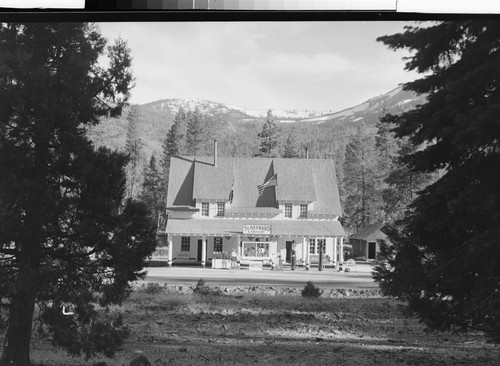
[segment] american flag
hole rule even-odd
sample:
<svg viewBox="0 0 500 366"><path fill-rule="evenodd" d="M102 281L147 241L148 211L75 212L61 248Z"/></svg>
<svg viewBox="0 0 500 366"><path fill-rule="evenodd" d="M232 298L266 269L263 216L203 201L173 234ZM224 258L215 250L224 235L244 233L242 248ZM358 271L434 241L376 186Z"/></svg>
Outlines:
<svg viewBox="0 0 500 366"><path fill-rule="evenodd" d="M259 196L261 196L265 188L278 185L277 184L277 174L274 174L268 181L261 185L258 185Z"/></svg>
<svg viewBox="0 0 500 366"><path fill-rule="evenodd" d="M231 203L233 202L234 192L234 178L233 180L232 186L229 196L229 202Z"/></svg>

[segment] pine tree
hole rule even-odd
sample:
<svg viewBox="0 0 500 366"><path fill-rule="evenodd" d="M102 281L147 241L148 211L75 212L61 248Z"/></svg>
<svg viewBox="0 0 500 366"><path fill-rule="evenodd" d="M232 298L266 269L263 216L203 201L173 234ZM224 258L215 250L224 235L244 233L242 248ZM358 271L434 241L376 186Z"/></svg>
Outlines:
<svg viewBox="0 0 500 366"><path fill-rule="evenodd" d="M356 134L351 137L351 141L346 145L344 165L344 177L345 202L343 203L345 214L344 220L348 227L355 231L378 220L378 199L375 169L375 161L373 151L373 143L370 138L366 133L364 127L358 127Z"/></svg>
<svg viewBox="0 0 500 366"><path fill-rule="evenodd" d="M103 148L96 150L85 135L85 126L98 123L103 116L118 116L129 96L129 89L133 78L130 71L131 59L126 42L120 40L108 47L95 25L72 22L55 24L43 23L14 24L4 23L0 24L0 101L0 273L0 298L9 315L0 365L30 365L29 352L35 301L45 328L51 331L54 341L74 355L83 354L89 357L98 351L109 356L122 344L127 330L97 308L119 303L131 292L129 282L139 278L146 258L156 246L154 228L142 204L130 202L124 204L126 155ZM63 304L74 306L75 316L62 315ZM103 58L108 58L107 68L97 61Z"/></svg>
<svg viewBox="0 0 500 366"><path fill-rule="evenodd" d="M168 132L166 137L162 145L162 152L159 173L162 178L161 186L162 188L162 192L160 196L162 200L162 204L164 207L168 186L168 182L170 166L170 158L173 156L177 156L181 154L183 147L183 141L184 137L183 130L186 123L187 116L181 107L176 114L172 125Z"/></svg>
<svg viewBox="0 0 500 366"><path fill-rule="evenodd" d="M380 118L376 125L377 132L375 136L376 165L377 187L378 192L381 199L381 207L384 217L384 222L388 222L392 221L402 207L401 203L402 201L395 190L396 186L391 186L392 182L387 180L388 176L396 169L398 158L397 146L399 141L395 137L392 129L394 126L384 120L383 116L387 113L385 107Z"/></svg>
<svg viewBox="0 0 500 366"><path fill-rule="evenodd" d="M425 188L433 180L433 175L428 173L415 171L411 170L408 164L404 161L405 157L415 153L418 149L407 139L399 139L397 142L398 150L390 165L390 169L387 173L384 179L385 186L382 192L384 206L383 207L386 218L386 221L394 222L403 218L410 208L411 204L421 190Z"/></svg>
<svg viewBox="0 0 500 366"><path fill-rule="evenodd" d="M500 214L500 147L500 126L498 117L500 110L500 49L498 42L500 35L500 23L495 20L482 20L442 22L426 27L407 27L403 33L378 38L391 49L406 48L414 52L406 61L406 69L424 73L423 77L404 85L405 89L427 95L427 103L389 119L395 126L396 137L407 138L417 148L403 159L411 171L440 173L440 178L421 192L413 203L411 212L404 218L402 229L392 235L393 246L385 248L386 265L378 267L375 276L385 294L407 301L411 310L432 329L465 331L474 329L481 330L496 342L500 342L500 265Z"/></svg>
<svg viewBox="0 0 500 366"><path fill-rule="evenodd" d="M274 157L275 153L274 152L278 146L279 141L278 139L280 131L276 124L270 108L267 113L266 121L263 126L262 130L258 135L261 141L260 146L260 152L263 156L270 157Z"/></svg>
<svg viewBox="0 0 500 366"><path fill-rule="evenodd" d="M284 149L284 158L298 158L299 156L297 145L297 135L294 127L292 127L286 139Z"/></svg>
<svg viewBox="0 0 500 366"><path fill-rule="evenodd" d="M197 156L201 151L204 134L202 118L197 106L193 112L187 112L187 126L186 139L187 151L189 155Z"/></svg>
<svg viewBox="0 0 500 366"><path fill-rule="evenodd" d="M164 179L168 179L168 175L170 160L171 156L177 156L181 154L182 142L184 137L182 133L182 125L185 124L186 119L186 115L183 109L181 107L176 114L172 125L168 132L166 137L162 145L161 168Z"/></svg>
<svg viewBox="0 0 500 366"><path fill-rule="evenodd" d="M141 172L141 165L143 145L139 135L139 127L141 119L141 113L138 105L132 105L127 116L127 130L125 151L129 155L128 176L128 188L127 193L129 198L134 198L138 195Z"/></svg>
<svg viewBox="0 0 500 366"><path fill-rule="evenodd" d="M149 163L144 172L144 177L142 187L142 191L140 195L140 201L146 204L153 219L157 220L159 215L163 210L164 194L165 192L162 174L161 173L157 166L155 155L153 154L150 159Z"/></svg>

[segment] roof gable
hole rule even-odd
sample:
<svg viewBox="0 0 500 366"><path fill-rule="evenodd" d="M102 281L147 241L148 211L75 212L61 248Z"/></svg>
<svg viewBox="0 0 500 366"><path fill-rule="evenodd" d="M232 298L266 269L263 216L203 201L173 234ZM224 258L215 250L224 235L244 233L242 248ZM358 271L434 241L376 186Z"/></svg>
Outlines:
<svg viewBox="0 0 500 366"><path fill-rule="evenodd" d="M209 162L201 161L197 159L193 164L194 168L193 199L200 200L215 200L226 201L228 200L232 185L233 165L232 161L228 159L218 159L217 166L214 166L213 161Z"/></svg>
<svg viewBox="0 0 500 366"><path fill-rule="evenodd" d="M312 202L316 200L315 187L312 172L310 167L309 160L301 159L275 159L274 161L275 171L277 174L279 184L276 187L276 199L279 201L289 201Z"/></svg>
<svg viewBox="0 0 500 366"><path fill-rule="evenodd" d="M170 161L170 166L168 186L167 197L167 207L174 206L194 206L193 193L194 167L191 160L179 157L172 157Z"/></svg>
<svg viewBox="0 0 500 366"><path fill-rule="evenodd" d="M215 200L228 201L231 193L233 198L231 208L236 209L268 207L278 207L278 201L299 202L315 202L311 213L324 214L341 214L340 200L336 178L334 161L327 159L240 158L224 157L219 157L216 167L213 162L213 157L172 157L170 167L167 206L194 206L194 200ZM277 185L265 188L260 196L257 186L266 183L275 173L277 177Z"/></svg>

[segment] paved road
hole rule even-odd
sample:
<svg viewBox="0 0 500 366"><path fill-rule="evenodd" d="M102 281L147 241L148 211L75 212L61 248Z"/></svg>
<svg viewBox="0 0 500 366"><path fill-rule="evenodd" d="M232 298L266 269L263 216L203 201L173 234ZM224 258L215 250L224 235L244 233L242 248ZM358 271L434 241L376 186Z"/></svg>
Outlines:
<svg viewBox="0 0 500 366"><path fill-rule="evenodd" d="M309 280L316 284L320 284L324 287L339 288L343 287L356 288L372 288L378 286L371 277L371 267L366 265L357 265L353 271L347 273L338 271L331 269L326 269L321 272L314 268L308 271L301 269L294 271L287 269L280 271L275 271L265 270L257 271L242 269L220 269L189 267L153 267L147 269L148 274L145 281L175 284L195 283L200 279L204 279L207 284L212 285L249 285L295 287L302 287Z"/></svg>

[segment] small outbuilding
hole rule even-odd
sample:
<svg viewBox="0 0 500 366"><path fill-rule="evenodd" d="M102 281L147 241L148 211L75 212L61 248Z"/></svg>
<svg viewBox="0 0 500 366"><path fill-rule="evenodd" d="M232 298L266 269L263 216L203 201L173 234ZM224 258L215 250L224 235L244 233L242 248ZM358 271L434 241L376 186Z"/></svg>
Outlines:
<svg viewBox="0 0 500 366"><path fill-rule="evenodd" d="M356 257L363 257L369 260L375 260L380 250L380 246L381 242L389 240L386 233L388 228L386 223L374 223L366 226L356 233L351 236L349 241L352 246L353 254Z"/></svg>

